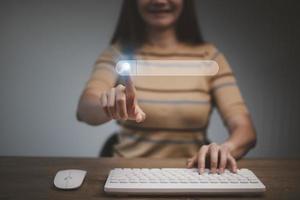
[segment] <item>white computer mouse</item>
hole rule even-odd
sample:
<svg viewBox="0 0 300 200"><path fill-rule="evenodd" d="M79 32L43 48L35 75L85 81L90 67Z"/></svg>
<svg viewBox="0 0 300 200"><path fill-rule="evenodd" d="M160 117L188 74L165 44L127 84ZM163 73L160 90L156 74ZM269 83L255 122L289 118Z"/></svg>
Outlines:
<svg viewBox="0 0 300 200"><path fill-rule="evenodd" d="M61 170L56 173L54 180L54 184L57 188L66 190L71 189L75 189L80 187L85 177L87 172L83 170L71 169L67 169L69 170Z"/></svg>

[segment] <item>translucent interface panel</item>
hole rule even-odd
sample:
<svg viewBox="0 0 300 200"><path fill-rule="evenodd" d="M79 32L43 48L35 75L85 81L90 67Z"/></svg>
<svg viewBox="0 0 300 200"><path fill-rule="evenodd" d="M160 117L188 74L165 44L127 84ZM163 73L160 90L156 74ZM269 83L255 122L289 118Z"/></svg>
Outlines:
<svg viewBox="0 0 300 200"><path fill-rule="evenodd" d="M219 69L217 62L210 60L120 60L116 65L115 69L118 74L122 76L129 76L127 75L134 76L212 76L217 74Z"/></svg>

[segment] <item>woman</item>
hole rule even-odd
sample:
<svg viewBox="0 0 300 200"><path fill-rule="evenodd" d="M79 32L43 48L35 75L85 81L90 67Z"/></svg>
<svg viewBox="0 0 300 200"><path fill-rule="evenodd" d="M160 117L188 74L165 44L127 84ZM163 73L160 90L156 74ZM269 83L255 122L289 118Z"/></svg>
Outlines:
<svg viewBox="0 0 300 200"><path fill-rule="evenodd" d="M118 24L111 42L111 46L104 51L97 60L92 75L87 83L79 102L77 115L78 119L92 125L99 125L109 121L115 119L121 127L119 135L119 142L114 148L114 155L121 157L155 157L159 158L170 157L187 157L187 167L197 166L201 174L205 167L209 166L212 173L223 172L225 168L230 168L234 173L237 169L236 159L240 158L251 148L256 144L256 134L247 109L233 75L231 69L223 55L214 45L204 42L198 28L193 1L189 0L139 0L135 1L125 0L123 4ZM117 61L128 58L147 59L191 59L214 60L219 64L219 72L215 77L134 77L127 79L118 76L114 69ZM217 107L230 134L228 138L223 144L209 143L206 137L206 131L213 106Z"/></svg>

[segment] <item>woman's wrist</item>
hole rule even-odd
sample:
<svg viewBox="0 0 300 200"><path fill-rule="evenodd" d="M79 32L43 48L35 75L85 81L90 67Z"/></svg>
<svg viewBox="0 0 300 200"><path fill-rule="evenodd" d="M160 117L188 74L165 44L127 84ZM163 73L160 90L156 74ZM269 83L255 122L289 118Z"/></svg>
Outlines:
<svg viewBox="0 0 300 200"><path fill-rule="evenodd" d="M226 146L230 153L235 159L239 159L243 154L244 150L245 151L244 149L240 147L232 141L228 140L229 141L225 141L222 145Z"/></svg>
<svg viewBox="0 0 300 200"><path fill-rule="evenodd" d="M230 152L235 151L236 150L236 146L233 142L229 141L227 141L222 144L222 145L227 147Z"/></svg>

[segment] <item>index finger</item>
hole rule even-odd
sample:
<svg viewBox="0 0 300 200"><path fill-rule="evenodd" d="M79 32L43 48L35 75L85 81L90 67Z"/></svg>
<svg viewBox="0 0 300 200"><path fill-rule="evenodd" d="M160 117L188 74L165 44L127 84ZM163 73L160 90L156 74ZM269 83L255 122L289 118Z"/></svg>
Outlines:
<svg viewBox="0 0 300 200"><path fill-rule="evenodd" d="M126 96L129 97L135 97L136 90L135 89L134 84L130 75L126 75L128 76L124 76L125 82L125 88Z"/></svg>
<svg viewBox="0 0 300 200"><path fill-rule="evenodd" d="M128 109L129 107L128 111L130 112L134 112L135 111L136 97L135 99L136 94L136 90L134 86L134 84L131 77L128 75L126 76L124 76L125 82L125 86L126 102Z"/></svg>

